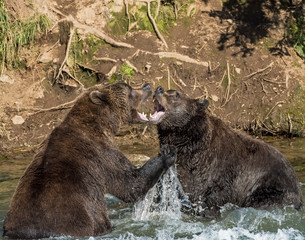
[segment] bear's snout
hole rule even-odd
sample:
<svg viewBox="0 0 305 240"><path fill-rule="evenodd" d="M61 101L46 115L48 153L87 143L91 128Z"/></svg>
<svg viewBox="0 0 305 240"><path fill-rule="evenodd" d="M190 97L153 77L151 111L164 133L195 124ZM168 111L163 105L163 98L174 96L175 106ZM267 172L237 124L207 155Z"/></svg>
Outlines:
<svg viewBox="0 0 305 240"><path fill-rule="evenodd" d="M155 97L157 96L155 95L160 95L164 94L164 89L160 86L158 86L155 91L154 96Z"/></svg>
<svg viewBox="0 0 305 240"><path fill-rule="evenodd" d="M152 91L151 85L148 83L144 84L144 86L142 88L142 90L147 91Z"/></svg>

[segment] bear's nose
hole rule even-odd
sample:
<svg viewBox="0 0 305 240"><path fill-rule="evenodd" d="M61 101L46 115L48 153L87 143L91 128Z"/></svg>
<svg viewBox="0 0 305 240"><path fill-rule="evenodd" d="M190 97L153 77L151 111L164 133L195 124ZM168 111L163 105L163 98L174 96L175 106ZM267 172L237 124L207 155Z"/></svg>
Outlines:
<svg viewBox="0 0 305 240"><path fill-rule="evenodd" d="M164 89L160 86L159 85L156 89L155 93L163 94L164 93Z"/></svg>
<svg viewBox="0 0 305 240"><path fill-rule="evenodd" d="M149 83L145 83L147 84L143 84L145 85L141 88L146 91L151 91L152 89L151 90L151 85Z"/></svg>

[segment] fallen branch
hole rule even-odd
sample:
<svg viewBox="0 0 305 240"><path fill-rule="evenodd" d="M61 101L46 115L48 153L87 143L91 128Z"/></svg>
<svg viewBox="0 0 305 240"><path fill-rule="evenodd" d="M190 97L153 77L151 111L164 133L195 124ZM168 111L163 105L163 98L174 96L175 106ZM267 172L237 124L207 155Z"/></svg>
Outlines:
<svg viewBox="0 0 305 240"><path fill-rule="evenodd" d="M203 66L208 67L208 63L206 62L202 62L197 60L181 54L176 52L159 52L154 54L155 55L157 55L161 58L173 58L184 62L191 63Z"/></svg>
<svg viewBox="0 0 305 240"><path fill-rule="evenodd" d="M126 65L130 67L135 70L135 72L143 74L132 64L132 63L127 60L125 60Z"/></svg>
<svg viewBox="0 0 305 240"><path fill-rule="evenodd" d="M263 82L261 82L262 90L265 94L266 96L267 94L267 93L264 87Z"/></svg>
<svg viewBox="0 0 305 240"><path fill-rule="evenodd" d="M158 52L156 53L144 50L138 49L132 57L136 56L141 52L145 54L148 54L157 56L160 58L172 58L177 60L180 61L188 63L200 65L206 67L208 67L208 62L199 61L190 57L186 55L181 54L176 52Z"/></svg>
<svg viewBox="0 0 305 240"><path fill-rule="evenodd" d="M112 67L110 71L106 74L105 75L106 78L109 79L110 79L112 75L116 72L117 68L116 64L115 66Z"/></svg>
<svg viewBox="0 0 305 240"><path fill-rule="evenodd" d="M168 89L171 89L170 84L170 77L171 79L170 75L170 71L169 67L167 67L168 77Z"/></svg>
<svg viewBox="0 0 305 240"><path fill-rule="evenodd" d="M225 70L221 80L220 82L215 85L217 85L216 89L219 89L221 85L222 84L224 79L226 75L226 72L228 71Z"/></svg>
<svg viewBox="0 0 305 240"><path fill-rule="evenodd" d="M177 87L181 90L183 90L182 86L179 85L174 79L173 77L172 79L173 81Z"/></svg>
<svg viewBox="0 0 305 240"><path fill-rule="evenodd" d="M183 80L181 78L177 77L179 82L185 87L187 86Z"/></svg>
<svg viewBox="0 0 305 240"><path fill-rule="evenodd" d="M108 36L104 33L94 28L84 24L79 23L75 18L71 16L72 15L67 16L62 13L57 9L53 8L51 8L51 10L60 15L66 18L64 20L70 21L73 23L74 27L83 32L83 34L90 34L94 35L99 38L103 40L113 46L118 47L133 48L133 46L129 44L121 42L116 41L112 38ZM59 21L63 21L63 18L62 20Z"/></svg>
<svg viewBox="0 0 305 240"><path fill-rule="evenodd" d="M278 104L283 104L286 102L282 101L280 101L276 103L270 110L266 115L263 121L262 122L263 125L264 123L271 113L272 113L276 106L280 105Z"/></svg>
<svg viewBox="0 0 305 240"><path fill-rule="evenodd" d="M99 61L103 61L108 62L106 61L110 62L117 63L117 60L111 58L103 57L100 58L94 57L94 60Z"/></svg>
<svg viewBox="0 0 305 240"><path fill-rule="evenodd" d="M270 64L266 67L262 69L260 69L257 71L246 76L245 78L250 78L257 74L261 73L270 68L271 68L274 63L273 61L271 64Z"/></svg>
<svg viewBox="0 0 305 240"><path fill-rule="evenodd" d="M289 72L286 72L286 76L285 83L286 89L288 89L289 75Z"/></svg>
<svg viewBox="0 0 305 240"><path fill-rule="evenodd" d="M266 79L264 79L262 80L270 83L279 85L284 84L286 84L286 82L278 82Z"/></svg>
<svg viewBox="0 0 305 240"><path fill-rule="evenodd" d="M143 1L147 3L147 13L148 17L151 22L156 33L158 38L162 41L166 48L168 48L168 46L165 40L159 31L156 23L154 19L151 15L150 8L150 2L153 2L157 0L140 0L140 1L144 2Z"/></svg>
<svg viewBox="0 0 305 240"><path fill-rule="evenodd" d="M223 106L228 102L229 97L230 93L231 81L230 71L229 62L227 62L227 71L228 81L225 94L225 102Z"/></svg>
<svg viewBox="0 0 305 240"><path fill-rule="evenodd" d="M63 110L71 108L78 98L75 98L75 99L69 102L53 107L45 109L39 109L35 108L31 109L22 109L22 111L36 111L28 116L31 116L36 115L36 114L45 112L54 111Z"/></svg>

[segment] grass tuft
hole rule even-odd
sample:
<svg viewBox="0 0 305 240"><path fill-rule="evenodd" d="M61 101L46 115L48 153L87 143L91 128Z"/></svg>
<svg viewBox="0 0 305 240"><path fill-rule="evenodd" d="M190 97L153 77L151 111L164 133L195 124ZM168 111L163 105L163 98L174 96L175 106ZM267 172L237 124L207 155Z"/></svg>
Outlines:
<svg viewBox="0 0 305 240"><path fill-rule="evenodd" d="M132 80L134 73L135 75L134 69L127 65L128 64L124 64L126 63L122 64L121 68L118 72L114 73L109 81L109 82L113 82L117 80L127 82L125 83L130 83L131 79Z"/></svg>
<svg viewBox="0 0 305 240"><path fill-rule="evenodd" d="M40 34L46 33L50 25L50 20L44 15L40 15L36 13L24 21L17 19L18 20L11 19L6 8L4 4L1 0L0 3L0 73L2 73L5 67L18 67L20 63L19 55L22 48L25 47L30 47L35 41Z"/></svg>

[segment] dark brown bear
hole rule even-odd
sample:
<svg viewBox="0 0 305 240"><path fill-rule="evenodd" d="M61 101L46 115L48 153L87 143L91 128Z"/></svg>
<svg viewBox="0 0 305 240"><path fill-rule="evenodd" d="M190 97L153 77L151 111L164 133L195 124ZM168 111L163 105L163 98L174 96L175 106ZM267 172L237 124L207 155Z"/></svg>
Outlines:
<svg viewBox="0 0 305 240"><path fill-rule="evenodd" d="M251 138L227 126L218 118L208 115L205 110L208 106L208 101L192 99L181 93L173 90L164 91L161 87L157 87L154 96L156 108L156 112L151 116L150 121L155 121L157 125L161 147L167 144L177 146L177 173L184 191L193 205L197 214L208 217L213 217L218 211L219 207L227 203L231 203L243 207L252 207L260 209L271 207L281 207L285 205L294 205L298 210L302 205L300 186L294 170L291 165L279 151L262 141Z"/></svg>
<svg viewBox="0 0 305 240"><path fill-rule="evenodd" d="M105 234L111 231L111 224L108 217L106 203L104 195L107 192L127 202L134 202L138 200L154 185L161 175L175 161L175 152L166 150L164 155L151 159L141 168L137 168L122 154L114 143L114 135L122 124L137 122L138 118L136 108L152 94L151 88L148 83L139 89L133 89L125 83L116 83L105 87L97 86L86 91L77 101L63 122L57 127L53 131L41 146L39 151L21 179L16 190L4 223L4 235L13 238L41 238L64 235L77 236L95 236Z"/></svg>

